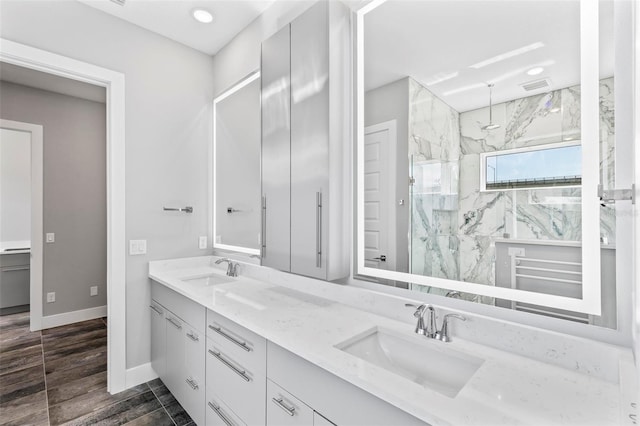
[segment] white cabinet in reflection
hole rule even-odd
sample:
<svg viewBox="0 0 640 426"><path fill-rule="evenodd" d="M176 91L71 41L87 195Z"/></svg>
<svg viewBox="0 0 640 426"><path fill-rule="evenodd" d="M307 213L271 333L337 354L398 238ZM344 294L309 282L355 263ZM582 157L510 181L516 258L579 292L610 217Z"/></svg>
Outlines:
<svg viewBox="0 0 640 426"><path fill-rule="evenodd" d="M312 277L330 280L348 276L348 236L343 227L350 202L345 196L348 184L345 165L349 158L349 141L350 135L348 118L349 96L349 14L343 4L330 2L318 2L289 25L264 42L262 49L262 160L263 218L262 258L263 265Z"/></svg>

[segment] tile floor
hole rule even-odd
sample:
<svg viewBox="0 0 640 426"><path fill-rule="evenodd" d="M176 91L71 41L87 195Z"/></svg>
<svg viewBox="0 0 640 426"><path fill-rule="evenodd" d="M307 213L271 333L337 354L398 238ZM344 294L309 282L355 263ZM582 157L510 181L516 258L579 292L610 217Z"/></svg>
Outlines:
<svg viewBox="0 0 640 426"><path fill-rule="evenodd" d="M107 379L107 325L105 320L97 319L36 332L29 332L29 313L0 316L0 425L122 425L137 426L142 425L193 426L192 420L159 379L135 387L115 395L109 394L106 389Z"/></svg>

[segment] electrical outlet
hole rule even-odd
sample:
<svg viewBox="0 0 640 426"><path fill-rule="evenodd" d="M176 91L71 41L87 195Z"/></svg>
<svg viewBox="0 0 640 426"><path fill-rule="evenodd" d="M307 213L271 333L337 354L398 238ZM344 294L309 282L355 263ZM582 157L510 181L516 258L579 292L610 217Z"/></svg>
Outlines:
<svg viewBox="0 0 640 426"><path fill-rule="evenodd" d="M98 286L91 286L90 289L90 296L97 296L98 294Z"/></svg>
<svg viewBox="0 0 640 426"><path fill-rule="evenodd" d="M207 237L205 236L200 236L199 239L199 249L206 249L207 247Z"/></svg>
<svg viewBox="0 0 640 426"><path fill-rule="evenodd" d="M46 243L54 243L55 241L55 233L46 233Z"/></svg>
<svg viewBox="0 0 640 426"><path fill-rule="evenodd" d="M130 240L129 253L131 255L142 255L147 253L147 241L145 240Z"/></svg>
<svg viewBox="0 0 640 426"><path fill-rule="evenodd" d="M47 293L47 303L51 303L55 302L55 292L51 292Z"/></svg>

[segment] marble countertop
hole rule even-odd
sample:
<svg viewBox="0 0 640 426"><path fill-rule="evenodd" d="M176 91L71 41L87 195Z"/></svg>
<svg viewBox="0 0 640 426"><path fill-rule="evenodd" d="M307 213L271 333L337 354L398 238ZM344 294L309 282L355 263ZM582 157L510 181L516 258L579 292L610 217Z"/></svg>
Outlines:
<svg viewBox="0 0 640 426"><path fill-rule="evenodd" d="M413 329L405 323L294 289L241 276L230 282L204 287L183 280L213 274L224 276L224 271L206 264L182 263L177 260L150 262L149 277L182 295L220 314L308 361L432 425L554 425L558 424L603 425L631 424L625 406L633 399L624 388L630 381L627 374L634 369L630 351L619 348L620 379L612 381L553 365L454 337L451 343L425 339L413 333ZM407 339L422 339L447 350L483 359L482 365L455 397L449 397L344 352L334 346L377 327L383 328Z"/></svg>

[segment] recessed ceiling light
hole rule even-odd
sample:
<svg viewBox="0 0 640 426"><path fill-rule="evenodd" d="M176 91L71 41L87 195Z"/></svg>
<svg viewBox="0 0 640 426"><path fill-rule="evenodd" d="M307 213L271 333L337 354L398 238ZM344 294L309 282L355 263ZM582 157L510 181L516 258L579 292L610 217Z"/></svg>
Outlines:
<svg viewBox="0 0 640 426"><path fill-rule="evenodd" d="M192 12L193 17L199 22L204 23L211 23L213 20L213 15L208 11L204 9L198 8L199 9L194 9Z"/></svg>
<svg viewBox="0 0 640 426"><path fill-rule="evenodd" d="M544 71L544 68L542 67L536 67L528 70L527 73L528 75L532 76L540 74Z"/></svg>

